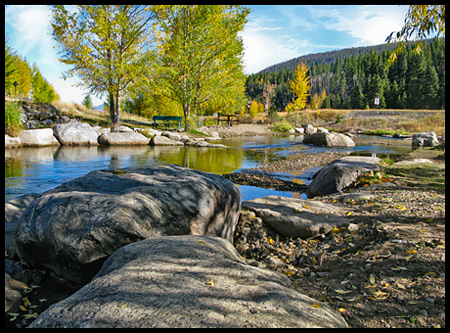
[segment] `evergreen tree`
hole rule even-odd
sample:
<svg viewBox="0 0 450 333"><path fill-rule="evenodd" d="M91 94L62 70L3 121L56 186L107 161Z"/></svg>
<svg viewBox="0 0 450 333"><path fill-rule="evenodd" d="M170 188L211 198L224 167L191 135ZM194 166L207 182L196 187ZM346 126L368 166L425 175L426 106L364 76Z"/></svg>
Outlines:
<svg viewBox="0 0 450 333"><path fill-rule="evenodd" d="M82 102L82 106L83 104L86 108L91 109L93 108L92 100L89 94L87 94L84 98Z"/></svg>
<svg viewBox="0 0 450 333"><path fill-rule="evenodd" d="M353 89L351 96L350 95L349 107L353 109L363 109L365 106L365 99L361 89L360 85L357 83Z"/></svg>
<svg viewBox="0 0 450 333"><path fill-rule="evenodd" d="M433 65L428 65L426 69L423 86L424 102L423 106L427 109L436 109L440 107L440 104L438 99L439 85L438 77L435 69Z"/></svg>

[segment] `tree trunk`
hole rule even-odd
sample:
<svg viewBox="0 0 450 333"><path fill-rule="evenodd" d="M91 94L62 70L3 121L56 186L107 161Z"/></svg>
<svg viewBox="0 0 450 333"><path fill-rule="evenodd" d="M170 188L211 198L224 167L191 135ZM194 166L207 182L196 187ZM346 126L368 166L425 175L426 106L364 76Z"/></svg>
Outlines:
<svg viewBox="0 0 450 333"><path fill-rule="evenodd" d="M114 97L112 93L109 93L109 97L110 115L110 119L114 130L116 127L115 125L114 127L115 121L115 104Z"/></svg>
<svg viewBox="0 0 450 333"><path fill-rule="evenodd" d="M190 128L191 130L189 121L190 115L190 104L188 103L187 103L183 104L183 105L185 120L185 130L186 132L190 130Z"/></svg>

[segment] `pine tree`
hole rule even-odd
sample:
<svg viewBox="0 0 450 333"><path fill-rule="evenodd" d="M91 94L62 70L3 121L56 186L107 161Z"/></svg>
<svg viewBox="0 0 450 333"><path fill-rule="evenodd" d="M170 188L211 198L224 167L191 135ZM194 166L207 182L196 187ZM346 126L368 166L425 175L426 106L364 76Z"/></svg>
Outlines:
<svg viewBox="0 0 450 333"><path fill-rule="evenodd" d="M429 109L436 109L440 107L438 97L439 87L439 83L437 74L435 69L433 65L428 65L425 72L423 88L424 100L424 105L423 103L424 108Z"/></svg>

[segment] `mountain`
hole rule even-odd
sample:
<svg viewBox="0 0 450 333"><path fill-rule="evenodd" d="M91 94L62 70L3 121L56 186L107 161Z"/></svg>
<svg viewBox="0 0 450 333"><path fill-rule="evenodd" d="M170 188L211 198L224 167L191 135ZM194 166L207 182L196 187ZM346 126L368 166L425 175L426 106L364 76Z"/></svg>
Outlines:
<svg viewBox="0 0 450 333"><path fill-rule="evenodd" d="M362 55L367 54L373 51L377 54L379 54L384 51L388 51L390 52L395 48L396 44L380 44L378 45L344 49L320 53L311 54L302 56L280 63L268 67L255 74L270 72L280 72L283 68L292 71L295 69L299 62L304 61L310 68L312 64L318 65L323 64L331 64L339 60L354 56L359 57ZM427 39L422 41L422 43L430 43L433 39Z"/></svg>

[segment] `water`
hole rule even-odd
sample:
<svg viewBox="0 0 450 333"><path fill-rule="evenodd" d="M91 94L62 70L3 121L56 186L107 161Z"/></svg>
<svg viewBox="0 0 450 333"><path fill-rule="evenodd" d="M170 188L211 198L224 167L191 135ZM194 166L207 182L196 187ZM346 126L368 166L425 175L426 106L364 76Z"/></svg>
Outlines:
<svg viewBox="0 0 450 333"><path fill-rule="evenodd" d="M411 142L407 140L368 136L362 136L353 138L357 146L352 148L331 148L302 145L302 136L255 136L253 137L237 137L224 140L220 142L232 148L228 149L190 147L155 147L147 146L125 147L116 146L112 147L69 147L65 146L55 147L5 149L5 202L22 195L29 193L42 193L72 179L85 175L91 171L96 170L146 166L156 164L174 164L202 171L220 174L238 172L301 153L310 154L328 151L341 152L370 156L374 154L385 156L398 155L411 150ZM276 195L292 197L302 197L299 193L285 192L239 185L243 200L248 200L269 195ZM321 168L315 168L299 173L278 173L273 175L283 179L294 180L306 184L310 182L310 177Z"/></svg>

